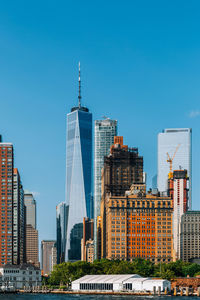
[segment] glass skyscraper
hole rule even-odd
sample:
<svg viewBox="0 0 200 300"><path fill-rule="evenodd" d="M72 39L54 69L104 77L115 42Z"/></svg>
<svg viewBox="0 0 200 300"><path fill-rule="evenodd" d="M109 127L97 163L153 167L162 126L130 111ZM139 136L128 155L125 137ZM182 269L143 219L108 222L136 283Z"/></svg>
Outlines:
<svg viewBox="0 0 200 300"><path fill-rule="evenodd" d="M169 164L167 161L167 152L172 159L177 147L178 148L173 160L172 167L173 165L173 170L186 169L189 179L189 209L191 209L191 203L192 181L192 129L188 128L177 128L173 129L167 129L163 130L163 132L158 134L158 169L157 186L159 191L162 192L167 191L168 172L170 171Z"/></svg>
<svg viewBox="0 0 200 300"><path fill-rule="evenodd" d="M57 264L64 262L65 258L66 237L67 223L68 207L63 201L56 206L56 220L57 238Z"/></svg>
<svg viewBox="0 0 200 300"><path fill-rule="evenodd" d="M95 123L95 141L94 168L94 225L95 223L94 228L95 250L95 254L96 253L97 231L97 218L100 214L101 192L101 171L103 167L104 163L104 156L106 156L109 154L111 145L115 144L114 143L114 136L117 136L117 121L108 118L104 120L96 120Z"/></svg>
<svg viewBox="0 0 200 300"><path fill-rule="evenodd" d="M81 241L83 234L83 217L91 217L92 213L92 199L91 190L92 186L91 182L92 178L92 116L88 108L81 106L80 85L80 68L79 71L79 105L72 108L70 113L67 114L67 131L66 154L66 205L69 205L67 230L66 253L65 257L67 261L75 261L81 259Z"/></svg>

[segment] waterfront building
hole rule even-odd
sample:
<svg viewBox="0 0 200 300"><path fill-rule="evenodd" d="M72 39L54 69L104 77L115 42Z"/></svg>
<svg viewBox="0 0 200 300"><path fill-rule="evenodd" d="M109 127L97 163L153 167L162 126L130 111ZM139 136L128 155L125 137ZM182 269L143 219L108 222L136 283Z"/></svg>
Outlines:
<svg viewBox="0 0 200 300"><path fill-rule="evenodd" d="M192 176L191 178L192 172L192 129L188 128L173 128L171 129L167 129L163 130L163 132L158 134L158 168L157 187L160 192L166 192L168 188L168 179L169 167L167 152L172 159L173 157L173 170L178 170L181 166L181 169L186 169L188 173L189 181L189 210L192 206L191 198L192 188Z"/></svg>
<svg viewBox="0 0 200 300"><path fill-rule="evenodd" d="M1 183L0 188L0 207L1 211L0 218L0 266L4 265L8 263L13 264L13 242L12 244L13 238L13 170L14 166L13 157L13 145L10 143L0 143L0 179Z"/></svg>
<svg viewBox="0 0 200 300"><path fill-rule="evenodd" d="M68 206L66 206L66 203L62 202L56 206L56 219L57 237L57 243L56 241L57 249L57 264L59 264L65 261L65 253L66 241L67 223L68 210Z"/></svg>
<svg viewBox="0 0 200 300"><path fill-rule="evenodd" d="M81 241L81 259L82 261L86 261L93 262L94 258L94 221L93 219L85 218L83 220L83 237Z"/></svg>
<svg viewBox="0 0 200 300"><path fill-rule="evenodd" d="M24 289L24 286L27 289L37 287L41 287L42 283L41 274L41 272L39 268L30 264L25 264L15 265L7 264L7 265L0 267L0 290L3 291L10 291L14 290Z"/></svg>
<svg viewBox="0 0 200 300"><path fill-rule="evenodd" d="M56 248L56 241L52 240L45 240L41 241L41 267L42 273L44 276L48 275L52 272L53 268L53 265L56 264L56 260L57 254L55 254L55 249L53 248Z"/></svg>
<svg viewBox="0 0 200 300"><path fill-rule="evenodd" d="M157 291L163 292L167 291L171 291L171 285L170 281L161 279L149 278L144 278L136 274L129 275L123 274L116 275L86 275L72 282L72 291L100 291L129 292L137 292L135 293L150 292Z"/></svg>
<svg viewBox="0 0 200 300"><path fill-rule="evenodd" d="M101 215L102 219L101 241L102 243L102 258L113 259L131 260L137 257L140 258L148 259L155 263L162 262L166 263L172 261L173 255L172 230L172 216L173 212L172 199L166 196L155 195L150 192L146 193L146 186L143 184L132 184L130 191L126 192L123 196L117 196L107 195L104 202L102 201Z"/></svg>
<svg viewBox="0 0 200 300"><path fill-rule="evenodd" d="M169 173L169 188L168 192L173 201L173 247L174 251L173 256L174 256L174 260L180 259L180 229L181 217L184 213L188 211L188 180L187 171L185 170L176 170L173 172Z"/></svg>
<svg viewBox="0 0 200 300"><path fill-rule="evenodd" d="M13 264L17 264L18 265L26 262L26 244L25 233L26 229L25 216L24 197L24 193L22 183L20 177L20 175L17 168L14 168L13 181Z"/></svg>
<svg viewBox="0 0 200 300"><path fill-rule="evenodd" d="M97 242L97 218L100 214L101 194L101 171L104 165L104 157L108 155L110 152L110 148L114 143L114 136L117 136L117 122L116 120L112 120L108 118L103 119L105 120L97 120L95 121L94 140L94 235L95 247L96 248ZM96 258L97 256L97 249L96 249L95 250L96 254Z"/></svg>
<svg viewBox="0 0 200 300"><path fill-rule="evenodd" d="M89 111L89 109L81 105L80 75L80 66L79 69L79 97L78 95L79 102L77 107L73 107L70 113L67 114L67 130L66 153L66 205L69 205L68 221L67 228L66 255L66 261L75 261L81 259L81 240L83 236L83 218L87 217L91 218L92 213L92 194L91 196L92 188L92 115Z"/></svg>
<svg viewBox="0 0 200 300"><path fill-rule="evenodd" d="M180 259L186 262L195 262L199 263L200 259L200 211L187 211L186 213L181 216L180 235Z"/></svg>

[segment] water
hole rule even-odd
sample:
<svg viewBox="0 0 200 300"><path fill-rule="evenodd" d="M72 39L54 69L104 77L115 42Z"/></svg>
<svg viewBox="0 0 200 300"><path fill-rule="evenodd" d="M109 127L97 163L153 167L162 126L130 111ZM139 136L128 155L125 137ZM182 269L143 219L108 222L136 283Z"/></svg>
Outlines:
<svg viewBox="0 0 200 300"><path fill-rule="evenodd" d="M68 295L62 294L58 295L48 294L11 294L3 295L5 294L0 294L0 300L122 300L149 300L153 299L162 300L196 300L200 300L200 298L198 297L178 297L160 296L162 297L154 296L144 296L146 297L140 296L123 296L103 295Z"/></svg>

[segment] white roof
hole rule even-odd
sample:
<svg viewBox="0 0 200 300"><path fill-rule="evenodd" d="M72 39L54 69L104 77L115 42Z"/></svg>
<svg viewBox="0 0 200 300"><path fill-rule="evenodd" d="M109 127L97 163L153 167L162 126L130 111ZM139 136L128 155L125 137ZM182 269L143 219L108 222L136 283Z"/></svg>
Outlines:
<svg viewBox="0 0 200 300"><path fill-rule="evenodd" d="M139 277L141 278L137 278L131 277L133 278L129 278L122 283L140 283L144 281L149 279L150 278Z"/></svg>
<svg viewBox="0 0 200 300"><path fill-rule="evenodd" d="M86 275L72 282L73 283L79 284L80 283L121 283L128 280L130 278L141 278L139 275L135 274L121 274L117 275Z"/></svg>

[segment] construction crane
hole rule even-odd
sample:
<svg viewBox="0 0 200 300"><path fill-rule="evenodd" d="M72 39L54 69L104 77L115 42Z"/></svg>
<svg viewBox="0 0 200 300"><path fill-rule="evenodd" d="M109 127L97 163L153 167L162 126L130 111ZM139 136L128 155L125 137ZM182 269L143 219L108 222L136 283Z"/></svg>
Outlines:
<svg viewBox="0 0 200 300"><path fill-rule="evenodd" d="M167 153L167 157L168 157L167 161L170 165L170 173L172 173L173 166L172 168L173 161L178 150L181 144L177 144L179 145L177 146L173 155L172 158L170 157L168 151Z"/></svg>

